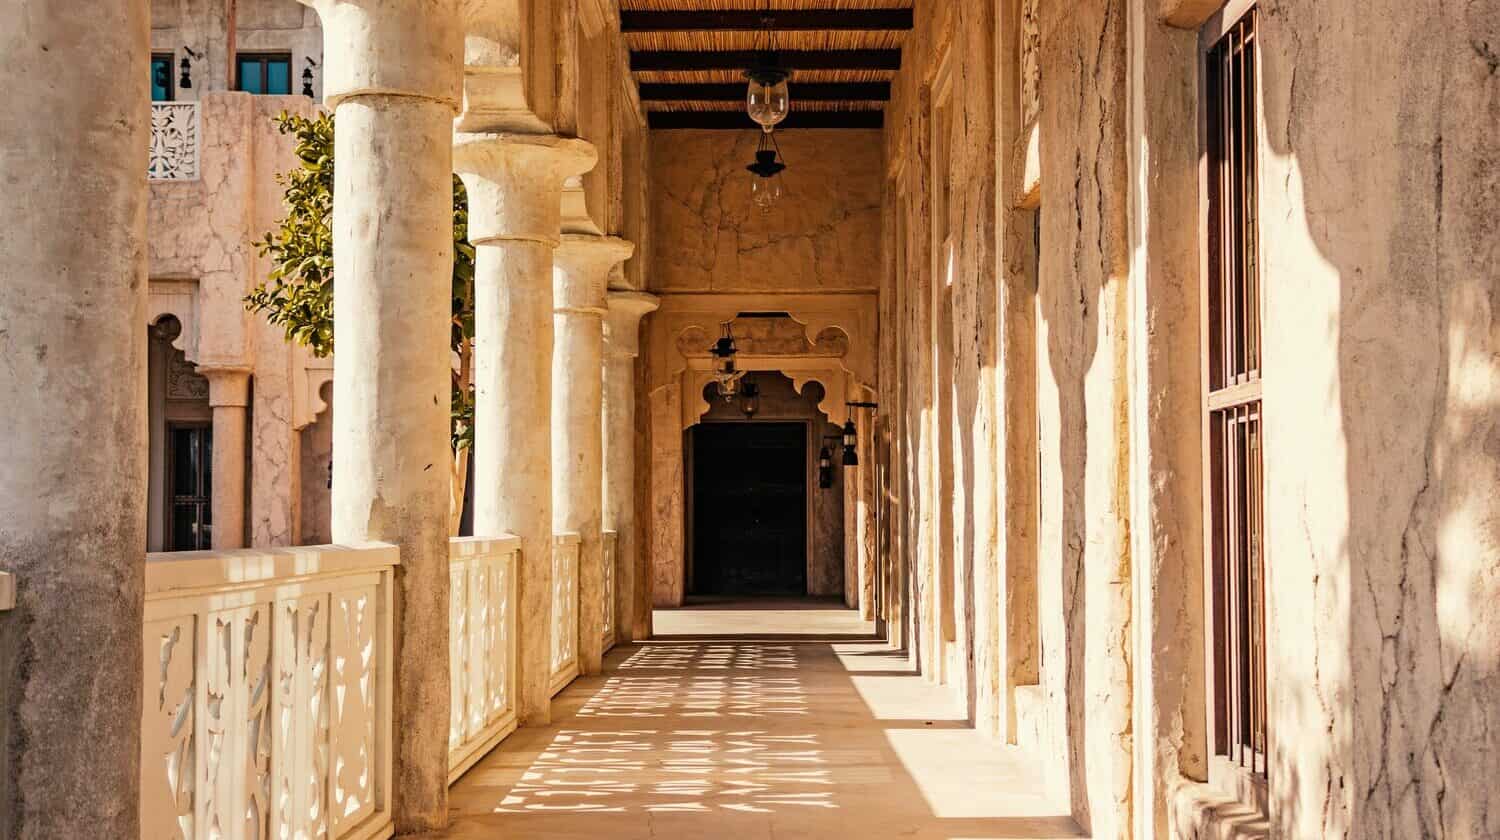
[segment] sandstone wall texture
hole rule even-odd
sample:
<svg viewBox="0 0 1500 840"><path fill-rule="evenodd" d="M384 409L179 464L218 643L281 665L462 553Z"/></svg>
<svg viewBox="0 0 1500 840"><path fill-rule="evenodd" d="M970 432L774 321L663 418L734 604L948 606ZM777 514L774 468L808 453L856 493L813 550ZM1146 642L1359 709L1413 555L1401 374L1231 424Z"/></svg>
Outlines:
<svg viewBox="0 0 1500 840"><path fill-rule="evenodd" d="M1494 224L1500 202L1500 3L1376 2L1358 6L1285 0L1262 6L1262 224L1266 320L1267 573L1270 590L1273 823L1287 836L1494 836L1500 833L1500 793L1493 769L1500 765L1500 612L1500 411L1500 336L1496 309L1500 280ZM1402 72L1377 72L1399 55Z"/></svg>
<svg viewBox="0 0 1500 840"><path fill-rule="evenodd" d="M651 225L656 234L648 281L653 292L827 292L876 289L879 277L882 138L878 131L797 130L776 134L788 169L782 175L786 194L769 214L752 204L749 173L743 168L753 161L757 136L752 132L700 131L662 131L652 133L649 175Z"/></svg>
<svg viewBox="0 0 1500 840"><path fill-rule="evenodd" d="M201 95L200 180L152 182L148 215L148 253L153 295L171 302L151 308L152 316L170 310L185 324L187 358L196 364L250 369L253 383L248 441L250 452L247 522L251 546L295 545L300 543L299 440L294 408L302 399L307 352L287 344L281 329L244 310L243 297L270 272L270 263L259 255L255 242L272 229L284 213L281 189L274 176L295 164L292 139L280 134L271 119L283 111L312 115L319 107L305 96L274 97L219 90ZM186 287L190 295L171 293Z"/></svg>
<svg viewBox="0 0 1500 840"><path fill-rule="evenodd" d="M882 546L889 546L887 620L923 670L967 700L980 727L1037 752L1056 794L1093 836L1486 837L1500 833L1492 768L1500 762L1500 618L1484 606L1500 602L1500 493L1495 244L1490 227L1499 210L1500 3L1338 4L1282 0L1259 2L1259 227L1265 337L1265 475L1270 767L1266 804L1238 803L1213 761L1204 564L1201 321L1200 26L1225 4L1144 0L933 2L921 4L888 115L881 315L881 401L892 408L883 427Z"/></svg>

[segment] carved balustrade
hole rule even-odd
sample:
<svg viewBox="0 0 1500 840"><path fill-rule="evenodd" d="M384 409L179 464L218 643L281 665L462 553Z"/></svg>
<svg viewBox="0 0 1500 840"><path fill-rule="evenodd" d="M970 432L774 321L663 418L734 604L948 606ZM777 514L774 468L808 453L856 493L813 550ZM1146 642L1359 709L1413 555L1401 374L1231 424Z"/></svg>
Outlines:
<svg viewBox="0 0 1500 840"><path fill-rule="evenodd" d="M141 838L208 838L319 837L348 840L388 837L392 830L390 808L392 585L399 554L393 545L148 554L145 575L141 781Z"/></svg>
<svg viewBox="0 0 1500 840"><path fill-rule="evenodd" d="M553 562L552 657L552 694L557 694L579 674L578 643L579 622L578 601L578 577L581 539L578 534L561 534L554 538Z"/></svg>
<svg viewBox="0 0 1500 840"><path fill-rule="evenodd" d="M615 644L616 565L618 553L618 533L614 531L604 531L603 536L602 552L603 558L603 590L602 627L603 651L608 652Z"/></svg>
<svg viewBox="0 0 1500 840"><path fill-rule="evenodd" d="M516 598L520 540L514 536L496 539L455 538L450 541L450 660L451 664L449 757L450 781L455 780L516 728L516 693L517 631Z"/></svg>

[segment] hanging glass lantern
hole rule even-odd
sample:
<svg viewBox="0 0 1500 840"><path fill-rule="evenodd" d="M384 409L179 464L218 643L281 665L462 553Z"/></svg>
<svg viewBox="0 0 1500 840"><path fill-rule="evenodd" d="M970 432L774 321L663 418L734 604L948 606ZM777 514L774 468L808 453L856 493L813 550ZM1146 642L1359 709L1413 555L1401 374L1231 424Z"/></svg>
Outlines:
<svg viewBox="0 0 1500 840"><path fill-rule="evenodd" d="M819 468L818 477L820 489L830 489L833 484L833 478L832 455L829 448L825 445L821 450L819 454Z"/></svg>
<svg viewBox="0 0 1500 840"><path fill-rule="evenodd" d="M747 70L745 76L748 81L746 100L747 112L752 120L762 127L763 132L769 133L789 115L790 99L788 81L790 73L775 62L774 53L769 53L767 63Z"/></svg>
<svg viewBox="0 0 1500 840"><path fill-rule="evenodd" d="M758 144L755 162L745 168L752 174L751 184L752 200L764 212L769 213L782 196L781 173L787 168L784 162L778 160L779 148L773 134L762 134Z"/></svg>
<svg viewBox="0 0 1500 840"><path fill-rule="evenodd" d="M730 324L725 322L723 335L709 351L715 357L714 366L714 377L720 396L727 402L732 401L739 392L739 382L745 373L738 370L735 361L737 351Z"/></svg>
<svg viewBox="0 0 1500 840"><path fill-rule="evenodd" d="M844 424L842 433L844 450L843 455L843 466L848 467L859 466L859 461L856 449L857 445L857 428L852 417Z"/></svg>

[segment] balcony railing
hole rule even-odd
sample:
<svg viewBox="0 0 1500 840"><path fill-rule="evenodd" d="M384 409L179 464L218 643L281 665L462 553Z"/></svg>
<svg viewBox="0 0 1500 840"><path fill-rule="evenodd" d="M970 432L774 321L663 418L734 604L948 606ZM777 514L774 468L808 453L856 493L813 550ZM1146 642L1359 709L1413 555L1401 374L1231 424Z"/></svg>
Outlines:
<svg viewBox="0 0 1500 840"><path fill-rule="evenodd" d="M148 163L148 178L153 181L198 180L200 176L201 121L199 102L153 102L151 106L151 142Z"/></svg>
<svg viewBox="0 0 1500 840"><path fill-rule="evenodd" d="M616 567L618 548L618 533L613 531L604 531L602 545L604 582L603 591L602 627L603 651L607 652L615 645L615 629Z"/></svg>
<svg viewBox="0 0 1500 840"><path fill-rule="evenodd" d="M450 541L450 718L449 751L450 782L456 779L517 727L515 710L517 645L516 598L520 541L515 537L500 539L456 538Z"/></svg>
<svg viewBox="0 0 1500 840"><path fill-rule="evenodd" d="M141 837L148 838L329 837L335 840L363 840L390 835L392 585L399 552L391 545L149 554L146 565L141 773Z"/></svg>
<svg viewBox="0 0 1500 840"><path fill-rule="evenodd" d="M580 538L577 534L562 534L554 538L553 568L552 684L551 688L554 695L568 685L579 673L578 650L578 591L577 584L579 564Z"/></svg>

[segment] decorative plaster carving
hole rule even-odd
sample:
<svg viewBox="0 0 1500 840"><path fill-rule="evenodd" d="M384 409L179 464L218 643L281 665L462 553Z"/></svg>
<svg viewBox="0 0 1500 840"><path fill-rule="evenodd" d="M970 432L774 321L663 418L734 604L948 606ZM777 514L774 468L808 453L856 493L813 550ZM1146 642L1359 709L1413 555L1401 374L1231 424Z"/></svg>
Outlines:
<svg viewBox="0 0 1500 840"><path fill-rule="evenodd" d="M166 382L166 398L170 400L208 400L210 392L210 384L207 378L199 374L194 365L178 354L173 353L168 360Z"/></svg>
<svg viewBox="0 0 1500 840"><path fill-rule="evenodd" d="M148 164L148 179L160 181L183 180L198 180L200 176L200 113L198 102L152 102L151 123L151 142Z"/></svg>
<svg viewBox="0 0 1500 840"><path fill-rule="evenodd" d="M875 345L877 334L876 294L832 295L802 295L667 295L650 323L656 337L652 347L652 382L667 383L689 368L691 359L708 357L708 347L720 333L723 322L733 322L737 341L743 334L751 343L757 340L753 329L746 326L757 319L739 318L741 312L786 312L787 318L802 326L804 349L797 353L785 353L785 346L761 354L748 345L741 346L742 367L747 370L775 370L787 358L837 358L837 366L861 384L872 385L876 382ZM747 361L762 355L777 362L777 366L750 366ZM777 332L779 344L787 340ZM842 340L830 331L843 333Z"/></svg>

